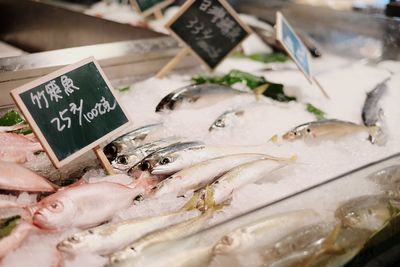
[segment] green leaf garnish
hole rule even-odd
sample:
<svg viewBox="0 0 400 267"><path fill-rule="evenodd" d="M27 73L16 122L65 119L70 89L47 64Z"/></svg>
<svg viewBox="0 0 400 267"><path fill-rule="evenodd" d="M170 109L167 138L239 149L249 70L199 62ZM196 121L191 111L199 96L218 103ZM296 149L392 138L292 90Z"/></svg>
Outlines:
<svg viewBox="0 0 400 267"><path fill-rule="evenodd" d="M197 84L211 83L218 84L228 86L238 83L243 83L252 90L256 89L263 85L268 85L266 90L260 93L265 96L281 102L297 101L295 97L288 96L284 93L283 88L284 88L283 84L274 83L267 81L264 77L260 76L256 76L252 74L238 70L231 70L227 75L221 76L211 76L201 75L195 76L191 79Z"/></svg>
<svg viewBox="0 0 400 267"><path fill-rule="evenodd" d="M128 84L127 86L123 86L116 89L121 92L129 91L130 90L130 86Z"/></svg>
<svg viewBox="0 0 400 267"><path fill-rule="evenodd" d="M8 236L17 225L18 221L21 218L18 214L17 216L13 216L9 218L1 219L0 220L0 239L1 239Z"/></svg>
<svg viewBox="0 0 400 267"><path fill-rule="evenodd" d="M25 123L24 119L22 119L22 118L18 112L14 110L11 110L6 113L0 118L0 126L12 126L21 123Z"/></svg>
<svg viewBox="0 0 400 267"><path fill-rule="evenodd" d="M316 118L320 120L321 119L325 119L325 117L326 113L323 111L317 108L311 104L309 103L307 103L306 106L306 110L311 113L315 115Z"/></svg>

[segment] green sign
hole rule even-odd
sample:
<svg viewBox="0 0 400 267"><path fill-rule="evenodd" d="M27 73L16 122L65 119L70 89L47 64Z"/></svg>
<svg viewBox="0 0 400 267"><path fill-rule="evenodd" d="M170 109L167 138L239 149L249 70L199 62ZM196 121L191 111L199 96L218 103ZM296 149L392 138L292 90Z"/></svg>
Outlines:
<svg viewBox="0 0 400 267"><path fill-rule="evenodd" d="M12 91L11 94L18 106L21 110L45 149L55 166L59 167L71 161L99 144L129 123L129 119L115 97L110 84L97 63L92 57L45 76Z"/></svg>
<svg viewBox="0 0 400 267"><path fill-rule="evenodd" d="M225 0L204 0L198 1L192 0L188 0L178 13L171 21L167 23L166 27L170 29L171 33L190 49L190 51L212 70L216 68L220 62L221 62L248 36L251 31L246 25L241 22L237 14Z"/></svg>

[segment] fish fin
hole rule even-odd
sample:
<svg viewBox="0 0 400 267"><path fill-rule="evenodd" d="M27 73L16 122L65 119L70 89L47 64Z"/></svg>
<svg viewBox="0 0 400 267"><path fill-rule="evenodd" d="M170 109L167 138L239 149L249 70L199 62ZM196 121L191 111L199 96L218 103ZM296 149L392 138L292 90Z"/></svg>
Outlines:
<svg viewBox="0 0 400 267"><path fill-rule="evenodd" d="M385 135L381 127L377 126L370 126L372 127L368 127L369 138L368 139L372 144L381 145L383 145L385 142Z"/></svg>
<svg viewBox="0 0 400 267"><path fill-rule="evenodd" d="M231 197L222 203L220 204L216 204L215 201L214 197L214 193L213 189L209 186L207 186L205 190L204 207L205 211L211 210L216 211L222 210L225 207L230 204L232 198Z"/></svg>
<svg viewBox="0 0 400 267"><path fill-rule="evenodd" d="M277 134L276 134L272 136L268 141L273 143L276 144L277 144L279 140L277 139L279 139Z"/></svg>
<svg viewBox="0 0 400 267"><path fill-rule="evenodd" d="M204 194L204 191L202 190L199 191L194 193L190 200L182 207L182 210L190 211L196 209L197 209L199 203L201 199Z"/></svg>
<svg viewBox="0 0 400 267"><path fill-rule="evenodd" d="M255 95L257 100L260 100L261 98L261 94L262 96L264 92L269 88L270 84L266 83L268 84L264 84L255 88L253 91Z"/></svg>

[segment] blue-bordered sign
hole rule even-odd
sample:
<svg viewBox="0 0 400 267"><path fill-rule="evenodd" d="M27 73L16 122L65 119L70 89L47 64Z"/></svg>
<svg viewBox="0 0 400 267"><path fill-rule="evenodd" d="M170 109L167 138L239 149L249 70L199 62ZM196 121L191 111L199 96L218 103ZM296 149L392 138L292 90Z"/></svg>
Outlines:
<svg viewBox="0 0 400 267"><path fill-rule="evenodd" d="M280 12L277 12L276 25L276 29L277 39L282 45L299 68L304 74L312 84L313 79L312 72L311 73L310 55L308 50L302 42L288 22Z"/></svg>

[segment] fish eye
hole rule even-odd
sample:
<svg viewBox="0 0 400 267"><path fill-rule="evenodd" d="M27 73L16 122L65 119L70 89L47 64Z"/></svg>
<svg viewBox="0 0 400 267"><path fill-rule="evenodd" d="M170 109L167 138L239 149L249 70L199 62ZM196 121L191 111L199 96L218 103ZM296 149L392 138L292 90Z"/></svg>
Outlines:
<svg viewBox="0 0 400 267"><path fill-rule="evenodd" d="M68 238L68 242L69 241L73 243L77 243L82 239L80 237L76 236L72 236Z"/></svg>
<svg viewBox="0 0 400 267"><path fill-rule="evenodd" d="M49 209L53 212L61 212L63 209L63 204L61 202L57 201L55 202L54 202L49 205Z"/></svg>
<svg viewBox="0 0 400 267"><path fill-rule="evenodd" d="M150 165L149 162L145 161L143 163L142 161L139 165L140 170L145 171L149 169L150 169Z"/></svg>
<svg viewBox="0 0 400 267"><path fill-rule="evenodd" d="M218 127L225 127L224 121L222 119L218 119L215 123L215 126Z"/></svg>
<svg viewBox="0 0 400 267"><path fill-rule="evenodd" d="M295 135L296 137L298 134L296 131L292 133Z"/></svg>
<svg viewBox="0 0 400 267"><path fill-rule="evenodd" d="M312 129L308 128L306 129L307 133L310 133L312 131L310 130Z"/></svg>
<svg viewBox="0 0 400 267"><path fill-rule="evenodd" d="M120 164L125 164L123 165L127 164L128 161L126 156L121 156L117 158L117 162Z"/></svg>
<svg viewBox="0 0 400 267"><path fill-rule="evenodd" d="M163 158L160 160L160 164L163 165L165 165L171 162L170 158L166 157L164 158Z"/></svg>

